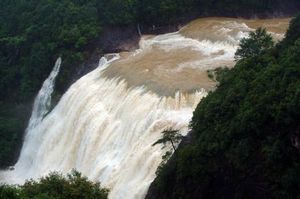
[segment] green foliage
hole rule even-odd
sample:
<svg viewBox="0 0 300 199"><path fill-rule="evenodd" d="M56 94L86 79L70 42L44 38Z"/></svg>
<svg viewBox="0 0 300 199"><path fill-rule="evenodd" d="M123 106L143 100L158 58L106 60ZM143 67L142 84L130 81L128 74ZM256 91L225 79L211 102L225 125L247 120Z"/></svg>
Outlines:
<svg viewBox="0 0 300 199"><path fill-rule="evenodd" d="M0 168L9 166L13 164L12 158L18 158L18 148L22 145L23 137L23 131L27 124L24 122L28 116L27 115L31 108L31 104L23 104L25 105L17 104L19 105L14 104L2 103L0 101Z"/></svg>
<svg viewBox="0 0 300 199"><path fill-rule="evenodd" d="M163 144L165 145L169 142L170 142L175 152L176 149L174 144L178 144L181 140L183 137L182 135L178 133L179 131L180 130L167 129L162 132L163 136L163 137L155 142L152 146L159 144Z"/></svg>
<svg viewBox="0 0 300 199"><path fill-rule="evenodd" d="M99 36L101 28L98 24L97 11L91 3L82 4L71 1L49 1L45 0L39 1L24 1L19 0L15 1L9 1L0 8L1 13L4 13L0 20L1 27L0 32L0 42L1 88L1 100L5 98L13 98L21 101L25 99L32 98L41 85L42 82L50 71L56 58L60 55L64 54L64 58L69 56L74 53L79 52L92 40ZM70 70L68 68L70 63L64 62L64 70ZM8 92L13 89L10 85L15 85L15 93Z"/></svg>
<svg viewBox="0 0 300 199"><path fill-rule="evenodd" d="M90 56L91 52L98 48L97 43L103 29L112 26L136 25L149 26L169 25L199 16L213 15L229 16L252 15L276 10L276 5L282 5L282 0L267 1L255 0L224 0L218 1L202 0L109 0L14 0L0 0L0 103L5 107L24 107L20 111L25 114L17 115L17 108L12 108L10 112L1 111L0 132L0 137L6 137L0 141L4 151L10 153L4 156L0 152L0 160L6 160L4 164L0 161L0 167L6 166L13 163L16 158L24 130L24 126L28 119L28 105L32 102L35 95L52 68L57 57L62 57L63 61L60 73L58 77L55 90L58 97L62 94L74 79L78 66ZM300 7L298 0L290 0L288 4ZM18 123L17 128L11 128L13 123Z"/></svg>
<svg viewBox="0 0 300 199"><path fill-rule="evenodd" d="M92 3L77 1L38 0L24 1L22 0L8 1L3 0L0 4L0 93L0 106L1 110L0 121L0 167L4 167L12 164L17 157L22 141L23 135L30 110L33 98L42 84L44 80L50 72L58 56L63 56L63 61L62 70L59 77L58 86L60 93L68 85L72 77L70 74L74 69L73 65L82 61L86 46L90 45L91 41L99 36L101 32L101 27L98 22L98 15L97 10Z"/></svg>
<svg viewBox="0 0 300 199"><path fill-rule="evenodd" d="M47 176L42 178L37 181L32 180L26 181L24 185L18 186L0 185L0 198L3 199L106 199L108 196L108 190L101 187L99 183L94 183L90 181L85 177L84 177L77 171L74 170L66 177L58 173L51 173Z"/></svg>
<svg viewBox="0 0 300 199"><path fill-rule="evenodd" d="M289 43L289 45L294 43L300 36L300 15L297 16L291 20L289 28L286 34L286 37L282 43L288 45Z"/></svg>
<svg viewBox="0 0 300 199"><path fill-rule="evenodd" d="M157 193L151 193L167 199L178 198L269 198L299 198L300 194L300 148L299 144L300 136L300 57L300 38L295 38L295 35L300 35L297 27L299 22L299 15L292 23L284 42L288 41L282 49L282 42L278 46L252 57L248 57L239 61L234 68L224 74L216 91L211 93L199 103L194 113L191 124L192 130L192 142L188 145L183 146L177 150L174 157L160 171L158 177L153 185Z"/></svg>
<svg viewBox="0 0 300 199"><path fill-rule="evenodd" d="M171 156L174 151L175 153L176 149L175 144L178 144L182 139L183 137L180 133L179 135L179 130L167 129L162 132L163 136L163 137L155 142L152 146L154 146L158 144L163 144L165 148L167 144L167 143L171 143L172 147L172 149L167 151L166 152L162 157L162 161L158 167L156 173L156 175L159 175L162 170L167 162ZM173 148L173 152L172 151Z"/></svg>
<svg viewBox="0 0 300 199"><path fill-rule="evenodd" d="M227 67L218 67L218 68L211 70L207 70L208 77L214 81L221 82L224 77L225 75L226 77L226 73L229 72L229 68Z"/></svg>
<svg viewBox="0 0 300 199"><path fill-rule="evenodd" d="M268 50L269 50L274 47L274 42L272 37L271 35L267 33L266 29L262 28L258 28L255 32L250 32L249 37L250 38L243 38L240 43L240 47L238 49L235 54L235 59L238 60L246 58L251 58L260 55Z"/></svg>

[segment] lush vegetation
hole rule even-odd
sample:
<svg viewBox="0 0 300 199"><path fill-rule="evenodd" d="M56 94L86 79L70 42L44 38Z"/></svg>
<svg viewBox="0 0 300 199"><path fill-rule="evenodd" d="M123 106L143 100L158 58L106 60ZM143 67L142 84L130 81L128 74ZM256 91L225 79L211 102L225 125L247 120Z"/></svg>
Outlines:
<svg viewBox="0 0 300 199"><path fill-rule="evenodd" d="M235 54L236 61L237 60L248 58L255 57L274 47L274 42L271 35L267 33L266 29L262 28L258 28L255 32L250 32L249 38L243 38L240 42L240 46L237 50Z"/></svg>
<svg viewBox="0 0 300 199"><path fill-rule="evenodd" d="M34 97L44 80L51 70L57 57L61 56L63 60L62 69L57 81L56 92L57 99L63 93L77 74L76 68L94 52L101 52L101 46L97 46L97 42L104 28L112 26L136 25L140 24L141 28L154 25L166 25L183 21L194 17L211 15L228 16L249 16L257 14L280 12L289 13L300 8L300 2L296 0L290 0L288 4L281 0L223 0L219 1L203 0L124 0L28 0L0 0L0 149L0 167L12 165L18 156L23 134L30 112L30 108Z"/></svg>
<svg viewBox="0 0 300 199"><path fill-rule="evenodd" d="M107 199L108 195L108 190L100 186L100 183L94 183L90 181L85 177L84 177L77 171L74 170L70 173L66 177L58 173L51 173L47 176L40 179L36 181L32 180L27 181L24 185L19 186L5 185L0 185L0 198L3 199Z"/></svg>
<svg viewBox="0 0 300 199"><path fill-rule="evenodd" d="M182 144L165 167L161 169L157 178L152 185L146 198L165 198L169 199L176 198L219 198L279 198L300 198L300 87L300 15L291 21L292 22L284 40L275 47L262 51L258 54L252 54L253 45L244 45L241 49L251 55L245 54L232 70L225 72L219 77L220 83L216 91L208 95L205 99L201 101L196 109L191 123L192 131L189 144ZM257 42L261 39L269 37L259 29L260 36L254 40L258 32L252 33L249 39L244 40L243 44L247 44L247 41Z"/></svg>
<svg viewBox="0 0 300 199"><path fill-rule="evenodd" d="M59 79L57 91L63 91L72 78L70 74L76 64L88 54L86 48L95 38L99 36L101 28L98 24L97 17L97 11L93 4L86 2L35 0L28 1L18 0L14 1L6 0L0 1L0 108L1 112L0 119L0 167L11 165L18 155L18 149L22 141L22 137L26 124L30 110L32 101L43 81L49 74L58 56L62 56L64 61L63 68Z"/></svg>

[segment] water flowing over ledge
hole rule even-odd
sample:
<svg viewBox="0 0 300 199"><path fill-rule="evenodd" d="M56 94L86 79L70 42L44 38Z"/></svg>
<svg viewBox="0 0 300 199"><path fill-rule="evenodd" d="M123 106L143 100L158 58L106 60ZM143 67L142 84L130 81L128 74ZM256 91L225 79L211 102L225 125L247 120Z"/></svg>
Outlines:
<svg viewBox="0 0 300 199"><path fill-rule="evenodd" d="M31 132L37 125L41 123L42 120L48 112L50 108L51 104L51 97L54 90L55 80L59 72L62 60L60 59L62 58L58 58L56 62L54 67L49 76L44 82L36 98L35 99L32 112L26 132Z"/></svg>
<svg viewBox="0 0 300 199"><path fill-rule="evenodd" d="M188 130L188 125L194 109L201 99L207 95L207 91L214 87L217 83L208 78L206 70L234 63L234 53L241 38L247 35L252 28L239 20L211 19L205 21L201 21L191 26L184 27L181 31L157 36L144 36L140 43L140 49L134 52L108 55L100 59L98 68L81 78L69 88L55 108L44 118L48 111L53 86L45 86L47 91L46 97L36 98L43 102L43 108L34 108L33 112L39 113L32 117L34 122L29 124L28 131L20 157L13 171L8 171L1 174L5 182L14 183L21 183L30 178L38 178L52 171L59 171L66 173L75 168L93 180L101 182L111 190L109 197L113 199L139 199L144 198L150 184L155 177L155 172L166 150L158 146L153 147L152 144L160 138L163 130L170 127L177 129L184 135ZM53 82L57 74L55 72L48 81ZM59 71L60 61L58 60L55 71ZM274 32L274 34L280 34L280 30ZM279 24L274 20L274 27Z"/></svg>
<svg viewBox="0 0 300 199"><path fill-rule="evenodd" d="M117 83L117 80L108 80L100 76L105 65L101 67L81 79L73 85L63 97L55 109L29 134L18 162L15 166L15 170L6 174L5 178L13 182L21 183L31 177L36 178L46 174L52 170L66 172L76 168L92 179L101 181L106 186L111 188L110 198L142 198L146 192L149 185L154 178L156 169L160 163L163 152L159 146L155 147L150 146L161 136L161 132L167 127L173 127L178 128L185 132L194 107L207 92L202 91L186 96L178 92L175 98L160 97L154 94L146 93L143 88L128 90L125 82Z"/></svg>

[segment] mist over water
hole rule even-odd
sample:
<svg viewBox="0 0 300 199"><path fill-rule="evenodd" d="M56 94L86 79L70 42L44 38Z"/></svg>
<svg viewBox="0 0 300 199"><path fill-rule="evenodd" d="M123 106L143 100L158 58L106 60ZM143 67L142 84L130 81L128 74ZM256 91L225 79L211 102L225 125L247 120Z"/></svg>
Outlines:
<svg viewBox="0 0 300 199"><path fill-rule="evenodd" d="M140 49L134 52L108 55L100 59L98 68L81 78L69 88L55 108L44 118L49 109L34 108L33 112L40 112L36 116L32 116L36 122L29 123L28 131L20 157L13 171L2 172L2 178L9 183L22 183L29 178L38 178L52 171L59 171L66 173L75 168L94 181L99 181L111 190L109 197L113 199L140 199L144 197L150 184L155 179L155 172L166 149L162 149L160 145L152 146L161 136L161 132L167 128L180 129L181 134L186 134L193 111L203 97L216 86L216 82L207 77L207 70L212 69L226 65L232 67L234 63L234 54L238 46L239 40L261 22L243 21L232 19L219 19L211 18L198 20L191 23L178 32L155 36L143 36L140 42ZM285 26L289 21L270 20L267 24L271 27L274 35L281 37ZM48 104L48 100L43 100L37 97L37 101ZM48 90L51 96L53 87L49 86ZM57 74L52 76L53 82ZM59 69L60 61L56 65ZM261 24L265 23L262 19Z"/></svg>

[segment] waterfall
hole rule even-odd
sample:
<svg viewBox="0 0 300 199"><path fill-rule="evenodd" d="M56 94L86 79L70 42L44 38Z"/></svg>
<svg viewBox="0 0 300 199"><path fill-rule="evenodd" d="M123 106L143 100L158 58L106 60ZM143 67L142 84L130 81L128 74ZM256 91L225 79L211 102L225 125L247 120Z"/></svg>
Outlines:
<svg viewBox="0 0 300 199"><path fill-rule="evenodd" d="M204 88L210 89L217 84L207 77L207 70L226 65L231 67L234 63L234 53L238 46L238 41L248 33L250 29L246 24L225 19L224 20L208 19L185 27L179 32L161 35L155 37L149 36L141 38L140 49L134 52L107 55L99 60L99 67L76 81L63 96L55 108L48 115L55 77L58 73L61 62L59 57L52 72L45 82L35 101L33 111L20 157L13 170L2 172L1 177L5 182L14 183L22 183L27 179L32 178L36 179L47 174L51 171L56 171L66 173L74 168L81 172L93 181L99 181L110 190L109 199L140 199L144 198L151 182L154 180L156 170L162 160L162 155L169 149L151 145L162 137L161 132L168 128L179 129L184 136L188 131L188 125L195 108L202 98L208 94Z"/></svg>
<svg viewBox="0 0 300 199"><path fill-rule="evenodd" d="M62 61L60 57L56 60L56 61L55 65L47 79L44 81L42 86L38 94L35 99L31 116L29 122L25 132L25 138L24 143L22 149L22 151L27 149L31 144L30 140L33 135L37 133L40 133L35 130L41 123L43 119L49 111L49 110L51 106L51 97L54 90L55 80L59 72L61 64ZM33 161L31 156L25 156L29 158L25 161L29 166ZM31 150L27 152L29 153L33 152Z"/></svg>
<svg viewBox="0 0 300 199"><path fill-rule="evenodd" d="M27 133L31 131L39 124L40 124L45 115L47 114L50 108L51 104L51 98L54 88L55 83L55 79L59 72L62 60L60 59L62 58L58 58L53 69L48 77L44 82L38 94L35 99L33 107L32 114L30 118L28 126L26 130Z"/></svg>
<svg viewBox="0 0 300 199"><path fill-rule="evenodd" d="M45 175L50 171L60 171L65 173L75 168L93 180L102 182L104 186L110 188L110 198L118 199L143 198L151 182L154 178L156 169L161 162L161 158L165 151L159 146L152 147L153 143L161 137L161 132L168 127L174 127L187 133L188 123L194 108L206 92L201 90L190 95L184 95L179 92L173 97L161 97L153 93L145 92L143 87L132 89L127 88L126 82L115 79L110 80L102 77L103 71L115 58L110 61L101 60L102 66L78 80L64 95L56 107L43 119L42 123L29 132L19 159L13 171L5 173L5 178L16 183L22 183L29 178L37 178Z"/></svg>

